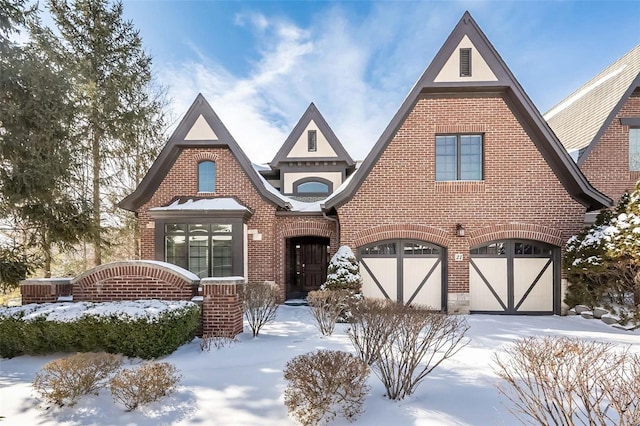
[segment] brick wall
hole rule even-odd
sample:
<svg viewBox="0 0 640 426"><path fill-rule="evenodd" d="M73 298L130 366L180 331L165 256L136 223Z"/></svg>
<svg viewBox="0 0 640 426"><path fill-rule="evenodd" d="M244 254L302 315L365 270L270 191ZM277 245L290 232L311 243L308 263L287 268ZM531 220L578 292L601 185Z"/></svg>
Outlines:
<svg viewBox="0 0 640 426"><path fill-rule="evenodd" d="M32 279L24 280L20 282L21 301L23 305L33 303L48 303L57 302L60 297L67 297L73 295L73 287L71 283L71 278L46 278L44 279Z"/></svg>
<svg viewBox="0 0 640 426"><path fill-rule="evenodd" d="M141 261L124 261L105 264L89 270L72 280L74 301L82 301L101 302L146 299L175 300L190 300L196 294L198 281L175 270L155 264Z"/></svg>
<svg viewBox="0 0 640 426"><path fill-rule="evenodd" d="M197 302L201 310L201 324L197 330L200 337L203 333L213 336L233 337L243 332L243 311L241 289L244 284L244 278L240 277L199 279L189 272L171 265L141 261L123 261L102 265L87 271L74 279L68 278L35 279L25 280L20 283L23 304L36 303L50 303L62 301L74 301L99 302L150 299L169 300L185 300Z"/></svg>
<svg viewBox="0 0 640 426"><path fill-rule="evenodd" d="M584 162L581 167L584 174L595 187L617 202L625 191L632 190L640 176L640 171L629 171L629 126L621 125L619 118L630 117L640 117L640 91L637 90L626 102L606 130Z"/></svg>
<svg viewBox="0 0 640 426"><path fill-rule="evenodd" d="M201 281L203 301L202 299L202 305L203 335L208 335L228 337L233 337L243 332L243 303L241 295L242 293L241 288L244 284L244 278L240 277L231 277L229 278L206 278Z"/></svg>
<svg viewBox="0 0 640 426"><path fill-rule="evenodd" d="M182 152L165 178L152 197L139 211L142 258L147 259L155 259L155 232L164 232L154 228L153 221L147 212L150 208L165 205L177 196L186 197L197 196L234 197L253 211L253 215L247 222L248 230L255 230L261 235L261 239L254 239L252 235L248 236L248 282L275 281L281 290L281 300L285 299L286 283L284 267L285 239L300 236L317 236L330 238L332 254L336 251L338 246L335 223L320 216L276 216L276 207L264 200L250 181L229 149L219 148L184 148ZM216 161L216 193L197 193L197 163L206 159Z"/></svg>
<svg viewBox="0 0 640 426"><path fill-rule="evenodd" d="M469 290L469 248L493 239L516 238L532 238L562 246L567 239L582 228L585 209L568 194L500 94L421 97L353 198L339 209L341 242L355 248L374 241L393 238L414 238L432 242L448 249L448 288L450 301ZM445 133L476 133L484 133L484 180L479 182L435 182L435 135ZM465 237L456 237L456 226L459 222L465 227ZM453 261L456 253L463 253L464 261Z"/></svg>
<svg viewBox="0 0 640 426"><path fill-rule="evenodd" d="M141 251L143 259L155 259L154 223L148 213L149 208L166 205L176 196L188 197L193 196L235 197L240 202L251 209L253 214L247 223L249 229L256 229L262 236L261 240L248 239L249 258L251 265L248 272L248 279L251 283L275 279L274 258L274 219L276 207L263 199L229 149L224 147L210 148L184 148L165 178L148 202L141 207L138 212L141 230ZM198 162L208 158L216 162L216 193L197 193L197 168ZM161 228L157 232L164 232Z"/></svg>

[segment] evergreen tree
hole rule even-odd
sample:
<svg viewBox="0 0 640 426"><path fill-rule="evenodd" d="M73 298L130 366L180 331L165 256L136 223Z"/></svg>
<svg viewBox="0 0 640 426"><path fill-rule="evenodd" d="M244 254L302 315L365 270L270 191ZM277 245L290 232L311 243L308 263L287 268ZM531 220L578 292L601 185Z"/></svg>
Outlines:
<svg viewBox="0 0 640 426"><path fill-rule="evenodd" d="M65 73L53 66L34 44L18 45L10 41L9 34L17 29L24 20L24 4L16 1L13 5L13 26L2 21L2 47L5 54L0 57L0 135L0 217L22 226L24 237L21 241L16 241L10 252L5 250L0 257L11 260L12 264L28 258L27 249L35 247L44 260L45 275L49 276L54 247L65 249L77 242L88 232L89 227L87 206L68 189L72 186L75 166L69 127L73 117L73 110L69 97L71 86ZM15 267L14 271L28 272L30 267L23 268Z"/></svg>
<svg viewBox="0 0 640 426"><path fill-rule="evenodd" d="M323 289L334 290L348 289L359 293L361 288L362 279L359 270L359 266L355 256L351 249L347 246L341 246L332 258L328 267L327 282L323 285Z"/></svg>
<svg viewBox="0 0 640 426"><path fill-rule="evenodd" d="M92 222L92 241L95 265L102 264L102 249L105 242L103 226L103 220L113 209L111 187L116 179L127 174L127 160L140 153L140 143L152 141L157 144L162 138L158 129L163 129L162 105L152 93L151 59L143 50L141 37L130 22L123 20L123 7L120 1L111 4L106 0L49 0L46 5L55 22L56 31L34 27L34 34L41 48L48 53L57 66L74 76L74 102L77 109L73 126L87 169L82 173L79 188L91 201L93 213ZM138 177L128 176L132 183Z"/></svg>
<svg viewBox="0 0 640 426"><path fill-rule="evenodd" d="M618 209L617 214L612 218L610 227L607 231L608 239L607 244L608 254L612 260L616 262L620 291L634 293L634 305L640 306L640 181L633 192L625 199L626 203Z"/></svg>

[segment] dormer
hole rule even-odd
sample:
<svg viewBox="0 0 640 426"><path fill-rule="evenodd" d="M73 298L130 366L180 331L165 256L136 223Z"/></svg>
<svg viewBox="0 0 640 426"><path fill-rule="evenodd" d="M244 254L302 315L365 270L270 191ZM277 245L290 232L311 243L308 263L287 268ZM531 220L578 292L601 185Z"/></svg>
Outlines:
<svg viewBox="0 0 640 426"><path fill-rule="evenodd" d="M323 117L313 103L311 103L271 162L271 171L260 172L283 194L302 201L314 201L325 198L334 192L355 169L355 164Z"/></svg>

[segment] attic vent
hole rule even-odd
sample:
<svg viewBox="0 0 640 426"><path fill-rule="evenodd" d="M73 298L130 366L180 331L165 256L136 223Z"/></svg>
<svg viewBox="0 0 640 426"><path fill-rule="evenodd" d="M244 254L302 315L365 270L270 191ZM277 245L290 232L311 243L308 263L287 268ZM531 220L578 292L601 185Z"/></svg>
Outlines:
<svg viewBox="0 0 640 426"><path fill-rule="evenodd" d="M471 48L460 48L460 77L471 77Z"/></svg>
<svg viewBox="0 0 640 426"><path fill-rule="evenodd" d="M308 130L308 151L311 152L316 152L317 150L317 135L316 130Z"/></svg>

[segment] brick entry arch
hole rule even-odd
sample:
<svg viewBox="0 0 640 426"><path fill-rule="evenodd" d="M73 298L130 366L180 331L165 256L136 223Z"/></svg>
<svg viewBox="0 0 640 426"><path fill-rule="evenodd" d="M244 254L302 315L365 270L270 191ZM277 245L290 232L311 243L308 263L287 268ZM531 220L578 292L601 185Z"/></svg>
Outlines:
<svg viewBox="0 0 640 426"><path fill-rule="evenodd" d="M286 265L287 258L286 247L287 240L298 237L320 237L329 239L330 256L338 249L338 241L335 222L330 221L321 217L312 217L305 219L296 218L280 217L275 225L276 227L275 250L276 256L275 263L276 275L275 275L281 296L281 301L285 301L287 288Z"/></svg>

